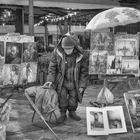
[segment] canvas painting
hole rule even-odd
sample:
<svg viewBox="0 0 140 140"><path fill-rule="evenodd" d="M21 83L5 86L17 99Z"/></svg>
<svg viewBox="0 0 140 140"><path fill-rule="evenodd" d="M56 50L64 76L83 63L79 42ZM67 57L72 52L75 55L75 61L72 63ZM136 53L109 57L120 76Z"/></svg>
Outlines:
<svg viewBox="0 0 140 140"><path fill-rule="evenodd" d="M36 82L37 74L37 63L31 62L29 63L22 63L21 65L21 69L20 82L18 83L23 84L24 84Z"/></svg>
<svg viewBox="0 0 140 140"><path fill-rule="evenodd" d="M20 64L21 63L22 49L22 43L8 42L6 42L6 50L5 63L8 64Z"/></svg>
<svg viewBox="0 0 140 140"><path fill-rule="evenodd" d="M94 50L95 48L95 50L104 51L108 51L109 54L112 54L114 52L113 37L113 33L109 32L91 32L91 40L90 44L91 44L90 50Z"/></svg>
<svg viewBox="0 0 140 140"><path fill-rule="evenodd" d="M45 37L42 35L37 35L39 36L35 36L35 40L38 51L39 52L43 52L45 49Z"/></svg>
<svg viewBox="0 0 140 140"><path fill-rule="evenodd" d="M110 55L112 56L108 56L107 61L107 74L121 74L122 64L122 57L118 56Z"/></svg>
<svg viewBox="0 0 140 140"><path fill-rule="evenodd" d="M3 80L3 85L18 85L19 83L20 69L20 65L12 64L14 65L5 64L3 70L3 77L4 75Z"/></svg>
<svg viewBox="0 0 140 140"><path fill-rule="evenodd" d="M139 60L135 59L127 59L123 58L122 61L122 73L125 74L139 74Z"/></svg>
<svg viewBox="0 0 140 140"><path fill-rule="evenodd" d="M122 106L112 106L108 107L101 108L95 107L87 107L86 109L87 125L87 134L90 135L106 135L116 133L123 133L127 132L126 124L124 116L124 114Z"/></svg>
<svg viewBox="0 0 140 140"><path fill-rule="evenodd" d="M138 35L133 35L129 34L131 35L127 34L121 34L123 35L119 34L121 35L116 35L115 38L114 45L115 43L114 47L115 45L115 54L118 56L138 56L139 50L139 40Z"/></svg>
<svg viewBox="0 0 140 140"><path fill-rule="evenodd" d="M140 90L139 92L135 91L134 92L126 93L124 93L125 104L126 104L127 109L131 125L133 132L140 131Z"/></svg>
<svg viewBox="0 0 140 140"><path fill-rule="evenodd" d="M126 123L125 121L124 114L122 106L113 106L111 107L106 107L107 116L108 120L108 126L109 126L108 128L108 132L111 133L123 133L127 132Z"/></svg>
<svg viewBox="0 0 140 140"><path fill-rule="evenodd" d="M107 51L94 51L94 50L90 53L89 64L89 74L105 74L106 73L107 65Z"/></svg>
<svg viewBox="0 0 140 140"><path fill-rule="evenodd" d="M27 42L29 43L23 43L23 62L37 62L37 52L36 43L32 42Z"/></svg>
<svg viewBox="0 0 140 140"><path fill-rule="evenodd" d="M86 109L87 125L87 134L90 135L108 135L107 131L105 130L108 129L104 127L106 127L104 117L105 115L104 114L105 112L101 109L94 107L87 107Z"/></svg>

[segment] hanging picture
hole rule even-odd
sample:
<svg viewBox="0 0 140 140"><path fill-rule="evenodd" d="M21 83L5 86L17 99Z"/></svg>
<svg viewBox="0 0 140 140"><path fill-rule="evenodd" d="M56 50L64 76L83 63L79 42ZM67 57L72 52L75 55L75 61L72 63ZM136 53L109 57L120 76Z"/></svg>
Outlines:
<svg viewBox="0 0 140 140"><path fill-rule="evenodd" d="M21 71L20 80L20 84L24 84L36 82L37 74L37 63L31 62L33 63L29 62L31 63L22 63L21 66Z"/></svg>
<svg viewBox="0 0 140 140"><path fill-rule="evenodd" d="M125 74L139 74L139 60L137 59L133 59L123 58L122 61L122 73Z"/></svg>
<svg viewBox="0 0 140 140"><path fill-rule="evenodd" d="M108 107L101 108L91 107L87 107L86 109L87 125L87 134L90 135L106 135L116 133L123 133L127 132L125 118L124 119L124 114L122 106L112 106Z"/></svg>
<svg viewBox="0 0 140 140"><path fill-rule="evenodd" d="M5 63L8 64L20 64L21 63L22 49L22 43L10 42L6 42L6 50Z"/></svg>
<svg viewBox="0 0 140 140"><path fill-rule="evenodd" d="M115 52L116 56L138 56L139 48L139 39L138 35L122 34L117 34L115 37L115 42L114 40L115 44L114 42L115 48Z"/></svg>
<svg viewBox="0 0 140 140"><path fill-rule="evenodd" d="M3 70L3 85L18 85L19 83L20 69L20 65L18 65L12 64L14 65L5 64Z"/></svg>
<svg viewBox="0 0 140 140"><path fill-rule="evenodd" d="M32 42L27 42L29 43L23 43L23 62L37 62L37 52L36 43Z"/></svg>
<svg viewBox="0 0 140 140"><path fill-rule="evenodd" d="M38 52L44 52L45 48L45 39L44 35L39 34L35 36L35 40Z"/></svg>
<svg viewBox="0 0 140 140"><path fill-rule="evenodd" d="M115 64L115 56L108 56L107 61L107 74L115 74L116 73Z"/></svg>
<svg viewBox="0 0 140 140"><path fill-rule="evenodd" d="M136 131L140 131L140 92L134 91L129 93L124 93L124 98L128 113L130 122L131 124L132 129L135 134Z"/></svg>
<svg viewBox="0 0 140 140"><path fill-rule="evenodd" d="M112 56L108 56L107 61L107 74L121 74L122 64L122 57L118 56L110 55Z"/></svg>
<svg viewBox="0 0 140 140"><path fill-rule="evenodd" d="M107 51L94 51L94 50L90 53L89 64L89 74L105 74L106 73L107 65Z"/></svg>
<svg viewBox="0 0 140 140"><path fill-rule="evenodd" d="M90 50L94 50L95 48L95 50L104 51L109 51L107 52L111 55L114 51L113 38L113 33L109 32L91 32L91 39L90 43L91 41L90 45L91 43L90 48Z"/></svg>

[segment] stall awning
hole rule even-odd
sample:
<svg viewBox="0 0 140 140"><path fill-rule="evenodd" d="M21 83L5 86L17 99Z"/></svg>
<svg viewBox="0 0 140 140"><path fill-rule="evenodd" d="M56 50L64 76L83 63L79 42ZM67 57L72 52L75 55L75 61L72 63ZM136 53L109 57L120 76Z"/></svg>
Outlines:
<svg viewBox="0 0 140 140"><path fill-rule="evenodd" d="M118 3L120 2L109 0L66 0L68 1L64 0L34 0L34 6L41 7L56 7L67 8L71 8L78 9L76 8L83 9L105 9L110 8L121 5ZM29 0L1 0L0 3L0 4L15 5L21 5L25 6L29 5Z"/></svg>

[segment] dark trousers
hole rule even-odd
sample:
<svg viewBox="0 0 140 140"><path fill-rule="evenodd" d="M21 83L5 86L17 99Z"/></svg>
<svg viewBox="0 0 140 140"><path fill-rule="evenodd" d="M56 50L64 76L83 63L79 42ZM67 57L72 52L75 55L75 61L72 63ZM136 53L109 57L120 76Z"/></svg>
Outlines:
<svg viewBox="0 0 140 140"><path fill-rule="evenodd" d="M69 90L65 87L62 87L60 95L58 96L59 104L60 112L66 112L67 110L70 111L76 111L76 110L78 106L78 101L76 89Z"/></svg>

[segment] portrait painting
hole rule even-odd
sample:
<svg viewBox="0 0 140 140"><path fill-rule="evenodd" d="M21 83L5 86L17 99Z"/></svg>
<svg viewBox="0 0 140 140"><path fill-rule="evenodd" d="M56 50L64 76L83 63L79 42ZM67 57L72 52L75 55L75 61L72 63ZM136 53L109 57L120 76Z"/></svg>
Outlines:
<svg viewBox="0 0 140 140"><path fill-rule="evenodd" d="M32 83L36 82L37 78L36 80L37 76L37 63L33 62L29 62L31 63L22 63L21 66L20 83L19 81L20 84L25 84Z"/></svg>
<svg viewBox="0 0 140 140"><path fill-rule="evenodd" d="M104 111L101 109L94 107L87 107L86 110L87 126L87 134L90 135L106 135L108 134L105 127L106 127L104 117Z"/></svg>
<svg viewBox="0 0 140 140"><path fill-rule="evenodd" d="M92 50L94 51L90 52L89 61L89 74L105 74L106 73L107 65L107 51L96 51Z"/></svg>
<svg viewBox="0 0 140 140"><path fill-rule="evenodd" d="M15 64L9 65L11 64L6 64L4 65L3 74L4 78L3 83L3 85L18 85L19 84L20 70L20 65Z"/></svg>
<svg viewBox="0 0 140 140"><path fill-rule="evenodd" d="M124 98L128 113L131 126L132 129L134 133L138 131L140 131L140 91L136 92L138 91L134 91L136 90L130 92L124 93Z"/></svg>
<svg viewBox="0 0 140 140"><path fill-rule="evenodd" d="M116 56L138 56L139 50L139 41L138 36L134 35L122 34L124 35L119 35L121 36L117 35L115 37L114 45L115 47L115 52Z"/></svg>
<svg viewBox="0 0 140 140"><path fill-rule="evenodd" d="M130 59L126 58L123 58L122 61L122 73L125 74L139 74L139 60L137 59L132 59L128 58Z"/></svg>
<svg viewBox="0 0 140 140"><path fill-rule="evenodd" d="M114 51L113 38L114 40L113 33L109 32L91 32L91 40L90 44L91 44L90 50L94 50L95 48L95 50L104 51L109 51L107 52L111 55Z"/></svg>
<svg viewBox="0 0 140 140"><path fill-rule="evenodd" d="M38 53L37 52L36 43L34 42L29 42L27 43L23 43L23 62L37 62L37 57Z"/></svg>
<svg viewBox="0 0 140 140"><path fill-rule="evenodd" d="M6 42L6 53L5 60L5 64L20 64L21 63L22 49L22 43L8 42Z"/></svg>

